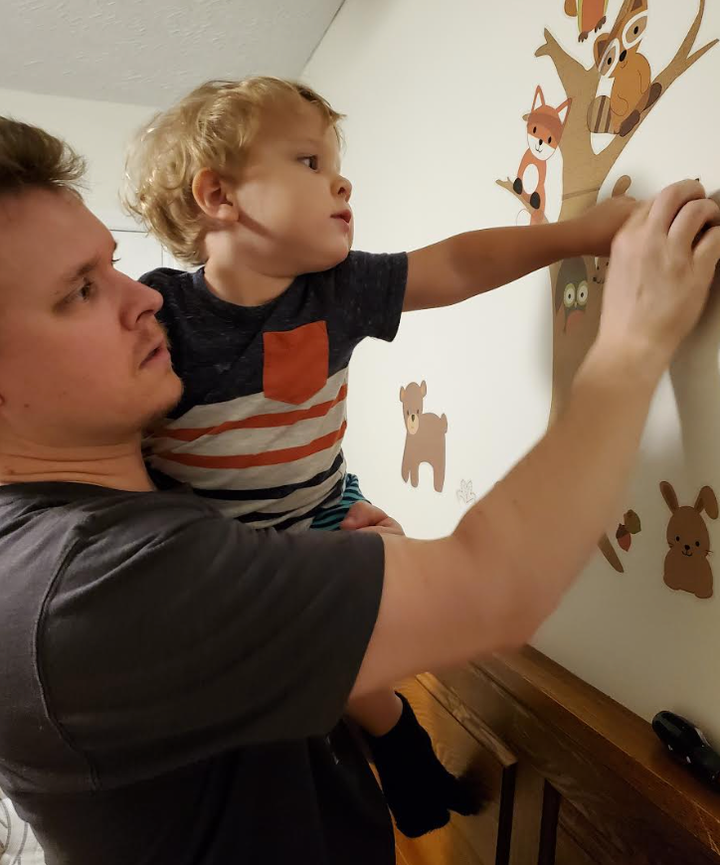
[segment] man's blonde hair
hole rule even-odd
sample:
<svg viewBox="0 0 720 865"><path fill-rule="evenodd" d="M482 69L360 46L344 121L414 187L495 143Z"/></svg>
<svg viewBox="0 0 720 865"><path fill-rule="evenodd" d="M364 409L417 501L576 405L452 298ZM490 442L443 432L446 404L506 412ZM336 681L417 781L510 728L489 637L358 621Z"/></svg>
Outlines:
<svg viewBox="0 0 720 865"><path fill-rule="evenodd" d="M339 135L338 123L342 118L323 97L304 84L276 78L258 76L235 81L212 80L198 87L173 107L156 115L137 135L128 152L123 200L127 209L140 218L145 225L178 259L191 264L201 264L205 261L204 240L206 225L192 192L193 179L200 170L208 168L223 176L231 176L237 173L257 131L262 112L268 106L299 97L317 107Z"/></svg>
<svg viewBox="0 0 720 865"><path fill-rule="evenodd" d="M86 162L66 142L35 126L9 118L0 116L0 197L17 194L35 188L54 190L67 190L79 195L82 180L86 170Z"/></svg>

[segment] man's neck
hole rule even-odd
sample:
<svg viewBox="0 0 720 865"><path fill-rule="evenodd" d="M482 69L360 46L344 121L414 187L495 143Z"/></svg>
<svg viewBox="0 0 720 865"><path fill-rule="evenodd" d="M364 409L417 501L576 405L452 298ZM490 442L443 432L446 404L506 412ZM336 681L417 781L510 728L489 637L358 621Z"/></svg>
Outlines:
<svg viewBox="0 0 720 865"><path fill-rule="evenodd" d="M56 481L91 484L116 489L135 491L149 491L155 488L147 473L142 457L139 438L127 443L79 448L63 448L17 442L0 444L0 484Z"/></svg>
<svg viewBox="0 0 720 865"><path fill-rule="evenodd" d="M238 256L233 256L231 250L218 250L210 256L205 266L205 280L210 290L218 297L228 302L247 307L260 306L277 298L291 285L295 277L291 275L279 275L262 273L251 269L237 262Z"/></svg>

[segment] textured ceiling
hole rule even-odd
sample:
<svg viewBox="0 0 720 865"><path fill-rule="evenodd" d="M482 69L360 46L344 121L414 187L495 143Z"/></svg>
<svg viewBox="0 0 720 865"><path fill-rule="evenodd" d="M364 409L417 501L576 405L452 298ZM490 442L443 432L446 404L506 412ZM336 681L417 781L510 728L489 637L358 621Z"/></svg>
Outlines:
<svg viewBox="0 0 720 865"><path fill-rule="evenodd" d="M150 105L162 107L207 78L238 77L255 72L296 78L344 0L148 0L11 0L12 13L5 7L0 32L0 87L77 97Z"/></svg>

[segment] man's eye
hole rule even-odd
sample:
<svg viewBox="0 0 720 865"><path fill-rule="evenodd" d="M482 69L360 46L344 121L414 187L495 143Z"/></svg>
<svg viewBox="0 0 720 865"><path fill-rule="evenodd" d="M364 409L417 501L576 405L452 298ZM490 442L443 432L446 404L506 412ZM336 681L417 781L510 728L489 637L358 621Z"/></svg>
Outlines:
<svg viewBox="0 0 720 865"><path fill-rule="evenodd" d="M70 305L77 301L77 302L86 303L94 296L96 289L95 284L87 280L79 289L72 294L68 296L64 302L65 305Z"/></svg>
<svg viewBox="0 0 720 865"><path fill-rule="evenodd" d="M303 157L299 160L312 170L315 171L318 169L318 158L315 154L310 156Z"/></svg>
<svg viewBox="0 0 720 865"><path fill-rule="evenodd" d="M113 267L119 263L121 259L118 256L117 258L113 257L111 260Z"/></svg>

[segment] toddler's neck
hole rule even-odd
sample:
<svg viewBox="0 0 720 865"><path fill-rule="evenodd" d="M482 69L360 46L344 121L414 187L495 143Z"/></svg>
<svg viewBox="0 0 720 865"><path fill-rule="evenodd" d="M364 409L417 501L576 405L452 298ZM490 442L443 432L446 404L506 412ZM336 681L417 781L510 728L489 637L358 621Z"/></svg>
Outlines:
<svg viewBox="0 0 720 865"><path fill-rule="evenodd" d="M205 264L205 278L209 289L222 300L242 306L253 307L268 303L282 294L292 283L295 277L290 275L286 276L271 275L259 273L240 266L229 266L212 258Z"/></svg>

